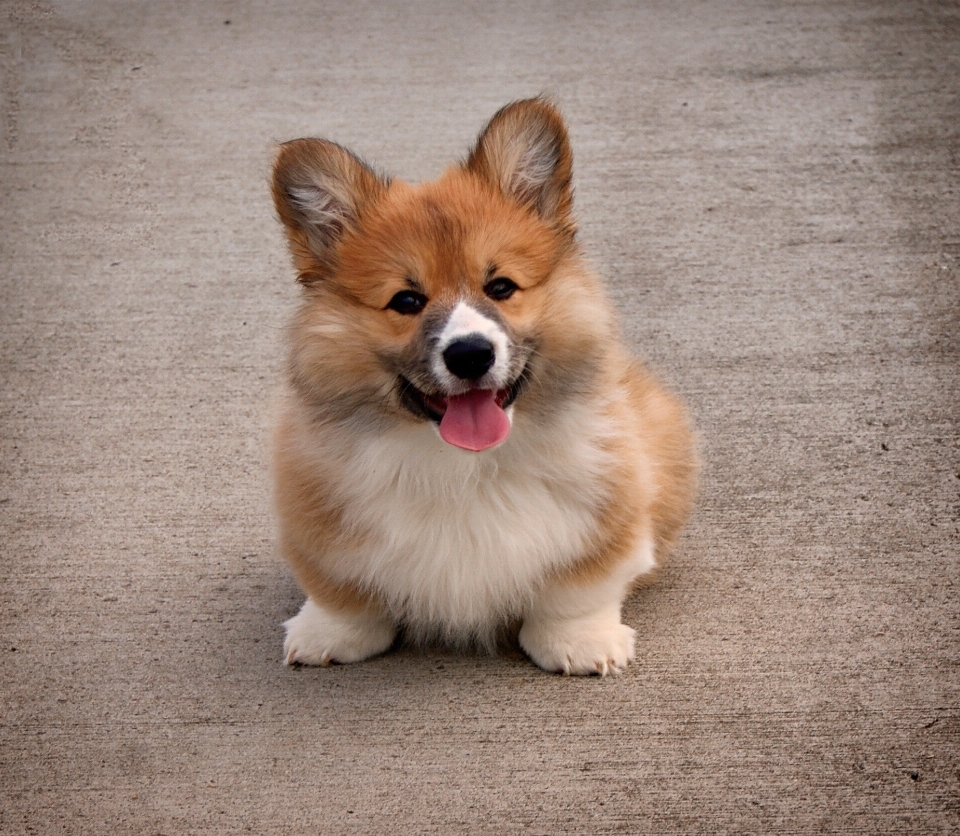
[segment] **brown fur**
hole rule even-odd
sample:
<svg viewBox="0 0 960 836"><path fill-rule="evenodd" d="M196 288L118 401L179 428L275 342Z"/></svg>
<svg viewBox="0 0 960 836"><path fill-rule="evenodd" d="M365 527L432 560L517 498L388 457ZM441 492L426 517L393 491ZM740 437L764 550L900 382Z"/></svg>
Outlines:
<svg viewBox="0 0 960 836"><path fill-rule="evenodd" d="M604 402L605 420L616 429L606 442L615 464L604 474L605 494L595 538L579 560L556 569L553 582L578 585L606 575L634 549L642 534L653 534L658 563L673 544L694 500L696 465L692 435L682 405L618 347L613 316L597 279L584 267L575 239L571 188L572 156L562 120L551 104L538 100L507 106L491 120L464 164L449 169L437 181L414 187L379 175L339 145L319 139L296 140L279 148L272 190L304 292L304 303L291 328L290 379L293 392L275 442L276 503L282 528L281 546L303 588L314 601L335 610L377 610L382 604L376 592L344 579L349 569L337 555L366 547L368 534L345 523L343 501L334 488L351 474L337 441L353 423L394 425L422 421L397 404L397 368L415 382L416 369L410 358L421 353L422 318L389 310L390 298L404 289L421 293L431 301L423 316L445 317L459 298L501 322L516 342L532 347L533 356L544 358L517 404L517 421L536 420L548 429L558 402L620 393ZM508 275L520 289L508 299L492 303L483 290L492 275Z"/></svg>

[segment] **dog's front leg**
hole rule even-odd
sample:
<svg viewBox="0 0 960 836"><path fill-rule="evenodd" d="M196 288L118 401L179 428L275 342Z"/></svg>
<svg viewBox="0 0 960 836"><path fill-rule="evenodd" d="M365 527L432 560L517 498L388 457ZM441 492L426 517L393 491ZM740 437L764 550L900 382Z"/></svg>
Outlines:
<svg viewBox="0 0 960 836"><path fill-rule="evenodd" d="M363 609L337 608L318 604L308 598L298 614L284 623L285 630L284 655L286 664L326 665L359 662L386 651L393 643L397 630L393 622L376 610L368 607Z"/></svg>
<svg viewBox="0 0 960 836"><path fill-rule="evenodd" d="M546 670L569 675L618 674L634 659L635 630L621 623L622 603L634 580L655 568L651 538L644 538L639 548L630 556L618 562L606 572L593 577L561 577L547 584L525 614L519 638L522 648L538 666Z"/></svg>

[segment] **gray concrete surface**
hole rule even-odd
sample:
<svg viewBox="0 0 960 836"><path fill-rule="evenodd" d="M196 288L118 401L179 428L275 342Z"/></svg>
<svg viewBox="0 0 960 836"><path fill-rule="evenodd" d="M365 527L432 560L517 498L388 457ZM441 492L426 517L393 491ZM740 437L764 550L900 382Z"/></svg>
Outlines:
<svg viewBox="0 0 960 836"><path fill-rule="evenodd" d="M416 2L5 2L0 5L2 70L0 314L0 831L5 834L954 833L960 831L958 315L960 300L960 7L936 2ZM639 662L621 679L566 679L543 674L511 651L495 658L403 649L361 666L319 670L282 667L280 622L297 610L301 596L272 549L264 448L270 396L281 367L282 328L297 292L266 191L274 142L306 134L331 136L408 179L432 178L503 102L544 91L554 94L571 122L582 238L621 307L626 337L688 399L699 426L706 465L699 509L661 583L629 601L626 619L639 629Z"/></svg>

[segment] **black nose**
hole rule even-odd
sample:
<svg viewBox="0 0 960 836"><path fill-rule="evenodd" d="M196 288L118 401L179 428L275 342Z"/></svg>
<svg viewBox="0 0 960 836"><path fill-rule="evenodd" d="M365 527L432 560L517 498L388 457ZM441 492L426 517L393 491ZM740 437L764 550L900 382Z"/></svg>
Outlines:
<svg viewBox="0 0 960 836"><path fill-rule="evenodd" d="M494 348L491 342L479 334L472 334L451 343L443 352L444 363L452 374L459 378L467 380L475 380L483 376L494 364L495 356Z"/></svg>

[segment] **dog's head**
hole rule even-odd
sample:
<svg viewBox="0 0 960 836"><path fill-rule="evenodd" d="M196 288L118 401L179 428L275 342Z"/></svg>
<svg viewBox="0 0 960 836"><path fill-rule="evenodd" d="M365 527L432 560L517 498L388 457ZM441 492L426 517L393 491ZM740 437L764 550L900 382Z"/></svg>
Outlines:
<svg viewBox="0 0 960 836"><path fill-rule="evenodd" d="M483 450L501 443L509 434L514 410L528 400L531 411L547 412L549 401L586 385L596 366L600 333L609 326L601 290L581 263L574 240L571 181L572 157L563 120L550 104L538 99L513 103L495 114L466 161L433 182L417 186L387 179L338 144L318 139L299 139L281 146L274 169L273 196L286 229L306 299L293 330L293 384L319 408L347 420L381 424L386 416L436 423L445 441L468 450Z"/></svg>

